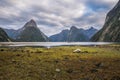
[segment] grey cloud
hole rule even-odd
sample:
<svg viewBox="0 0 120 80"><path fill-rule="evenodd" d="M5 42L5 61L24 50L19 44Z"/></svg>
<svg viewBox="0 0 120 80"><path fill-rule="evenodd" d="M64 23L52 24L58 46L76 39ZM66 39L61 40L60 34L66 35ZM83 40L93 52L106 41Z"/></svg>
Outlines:
<svg viewBox="0 0 120 80"><path fill-rule="evenodd" d="M12 6L12 3L8 0L0 0L0 5L1 7L5 7Z"/></svg>
<svg viewBox="0 0 120 80"><path fill-rule="evenodd" d="M21 27L22 26L28 21L32 18L36 20L38 25L43 25L45 28L42 30L46 30L48 27L50 31L50 29L54 28L56 30L52 30L51 34L56 32L53 31L58 31L66 28L66 25L68 29L68 27L72 27L69 25L75 25L83 28L87 26L88 27L93 25L96 26L102 27L102 26L104 22L105 17L107 13L115 4L118 0L109 0L111 1L105 0L43 0L45 1L41 0L21 0L17 1L11 0L1 0L0 3L0 25L7 26L5 25L13 25L17 27ZM40 28L42 28L41 26ZM99 16L100 15L102 16ZM60 30L57 30L58 29Z"/></svg>
<svg viewBox="0 0 120 80"><path fill-rule="evenodd" d="M41 20L41 18L38 22L38 24L43 25L49 25L49 27L51 27L58 26L58 25L52 22L47 21L45 20Z"/></svg>

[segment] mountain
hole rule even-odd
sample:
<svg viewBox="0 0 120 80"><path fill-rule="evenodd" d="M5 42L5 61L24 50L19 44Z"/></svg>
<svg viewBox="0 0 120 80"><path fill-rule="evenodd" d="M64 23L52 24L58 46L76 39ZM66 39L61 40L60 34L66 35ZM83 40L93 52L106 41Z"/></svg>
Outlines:
<svg viewBox="0 0 120 80"><path fill-rule="evenodd" d="M50 41L55 42L66 42L67 41L67 37L69 32L69 30L65 29L67 30L64 30L61 32L57 34L53 35L49 37Z"/></svg>
<svg viewBox="0 0 120 80"><path fill-rule="evenodd" d="M10 29L4 29L8 36L13 39L17 39L16 38L20 33L19 28L18 30Z"/></svg>
<svg viewBox="0 0 120 80"><path fill-rule="evenodd" d="M64 30L61 32L57 34L53 35L49 37L50 41L55 42L76 42L85 41L89 41L89 40L97 31L97 29L94 29L92 26L91 28L86 30L82 29L78 29L77 27L73 26L69 29L71 30Z"/></svg>
<svg viewBox="0 0 120 80"><path fill-rule="evenodd" d="M119 1L113 9L107 14L106 18L105 23L102 29L95 34L91 39L93 41L97 41L112 42L120 42L120 0Z"/></svg>
<svg viewBox="0 0 120 80"><path fill-rule="evenodd" d="M71 42L75 42L84 41L88 41L89 40L88 36L84 34L84 30L83 29L79 29L74 26L72 26L69 32L68 36L68 40L66 41Z"/></svg>
<svg viewBox="0 0 120 80"><path fill-rule="evenodd" d="M0 42L6 42L10 41L10 39L5 31L1 28L0 29Z"/></svg>
<svg viewBox="0 0 120 80"><path fill-rule="evenodd" d="M86 36L87 35L90 40L91 38L98 30L93 27L92 27L86 30L85 31Z"/></svg>
<svg viewBox="0 0 120 80"><path fill-rule="evenodd" d="M16 41L23 42L44 42L49 41L46 35L42 32L41 32L37 26L36 22L32 19L33 20L31 20L25 24L23 28L22 28L17 31L18 33L17 38L16 36Z"/></svg>

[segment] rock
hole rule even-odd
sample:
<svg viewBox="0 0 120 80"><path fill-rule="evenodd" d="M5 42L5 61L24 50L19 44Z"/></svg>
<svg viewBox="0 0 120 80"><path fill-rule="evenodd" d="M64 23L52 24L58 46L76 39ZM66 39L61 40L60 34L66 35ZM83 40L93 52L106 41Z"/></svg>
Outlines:
<svg viewBox="0 0 120 80"><path fill-rule="evenodd" d="M120 77L118 76L114 76L114 78L113 76L111 80L120 80Z"/></svg>
<svg viewBox="0 0 120 80"><path fill-rule="evenodd" d="M116 59L118 60L114 60L114 62L120 62L120 60Z"/></svg>
<svg viewBox="0 0 120 80"><path fill-rule="evenodd" d="M64 56L64 60L68 60L70 59L66 56L65 58Z"/></svg>
<svg viewBox="0 0 120 80"><path fill-rule="evenodd" d="M72 52L74 53L80 53L81 51L81 49L77 49Z"/></svg>
<svg viewBox="0 0 120 80"><path fill-rule="evenodd" d="M21 50L21 52L24 52L24 50Z"/></svg>
<svg viewBox="0 0 120 80"><path fill-rule="evenodd" d="M57 68L55 71L58 72L62 71L61 70Z"/></svg>
<svg viewBox="0 0 120 80"><path fill-rule="evenodd" d="M96 67L103 67L104 64L100 62L100 63L95 64Z"/></svg>
<svg viewBox="0 0 120 80"><path fill-rule="evenodd" d="M13 59L12 62L12 63L16 63L17 61Z"/></svg>
<svg viewBox="0 0 120 80"><path fill-rule="evenodd" d="M16 54L16 56L20 56L20 54Z"/></svg>
<svg viewBox="0 0 120 80"><path fill-rule="evenodd" d="M68 73L72 73L73 71L73 69L69 69L65 71Z"/></svg>
<svg viewBox="0 0 120 80"><path fill-rule="evenodd" d="M90 53L88 51L84 51L84 53Z"/></svg>
<svg viewBox="0 0 120 80"><path fill-rule="evenodd" d="M99 71L96 69L91 69L91 71L90 69L91 73L94 73Z"/></svg>
<svg viewBox="0 0 120 80"><path fill-rule="evenodd" d="M49 49L52 47L48 46L45 48Z"/></svg>
<svg viewBox="0 0 120 80"><path fill-rule="evenodd" d="M88 78L81 78L78 80L91 80Z"/></svg>
<svg viewBox="0 0 120 80"><path fill-rule="evenodd" d="M1 49L0 51L4 51L4 49Z"/></svg>
<svg viewBox="0 0 120 80"><path fill-rule="evenodd" d="M42 53L44 51L40 51L38 50L34 53Z"/></svg>
<svg viewBox="0 0 120 80"><path fill-rule="evenodd" d="M59 63L59 60L54 60L55 63Z"/></svg>
<svg viewBox="0 0 120 80"><path fill-rule="evenodd" d="M81 60L83 59L79 60L79 62L86 62L86 60Z"/></svg>
<svg viewBox="0 0 120 80"><path fill-rule="evenodd" d="M107 80L101 76L97 76L92 80Z"/></svg>

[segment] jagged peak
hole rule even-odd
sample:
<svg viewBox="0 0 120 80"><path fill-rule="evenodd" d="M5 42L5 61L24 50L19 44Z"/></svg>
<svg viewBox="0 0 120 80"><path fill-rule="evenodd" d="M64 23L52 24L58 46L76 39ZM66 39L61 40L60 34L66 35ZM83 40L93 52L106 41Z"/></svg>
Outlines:
<svg viewBox="0 0 120 80"><path fill-rule="evenodd" d="M67 29L63 30L61 31L63 32L70 31Z"/></svg>
<svg viewBox="0 0 120 80"><path fill-rule="evenodd" d="M75 26L73 26L70 28L70 30L74 30L79 29Z"/></svg>
<svg viewBox="0 0 120 80"><path fill-rule="evenodd" d="M87 30L95 30L95 28L93 27L91 27Z"/></svg>
<svg viewBox="0 0 120 80"><path fill-rule="evenodd" d="M90 26L90 29L94 29L93 25L91 28Z"/></svg>
<svg viewBox="0 0 120 80"><path fill-rule="evenodd" d="M34 19L32 19L26 23L24 27L37 27L37 25Z"/></svg>
<svg viewBox="0 0 120 80"><path fill-rule="evenodd" d="M34 21L36 20L32 19L28 22L36 22Z"/></svg>

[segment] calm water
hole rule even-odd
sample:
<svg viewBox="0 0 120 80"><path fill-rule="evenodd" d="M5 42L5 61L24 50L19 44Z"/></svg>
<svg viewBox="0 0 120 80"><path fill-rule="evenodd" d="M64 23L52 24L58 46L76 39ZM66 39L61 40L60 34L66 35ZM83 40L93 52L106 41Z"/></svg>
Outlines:
<svg viewBox="0 0 120 80"><path fill-rule="evenodd" d="M96 45L105 45L110 44L114 44L116 43L104 42L0 42L0 46L12 46L10 47L15 46L34 46L47 47L60 46L67 46L80 45L88 46L93 45L93 46Z"/></svg>

